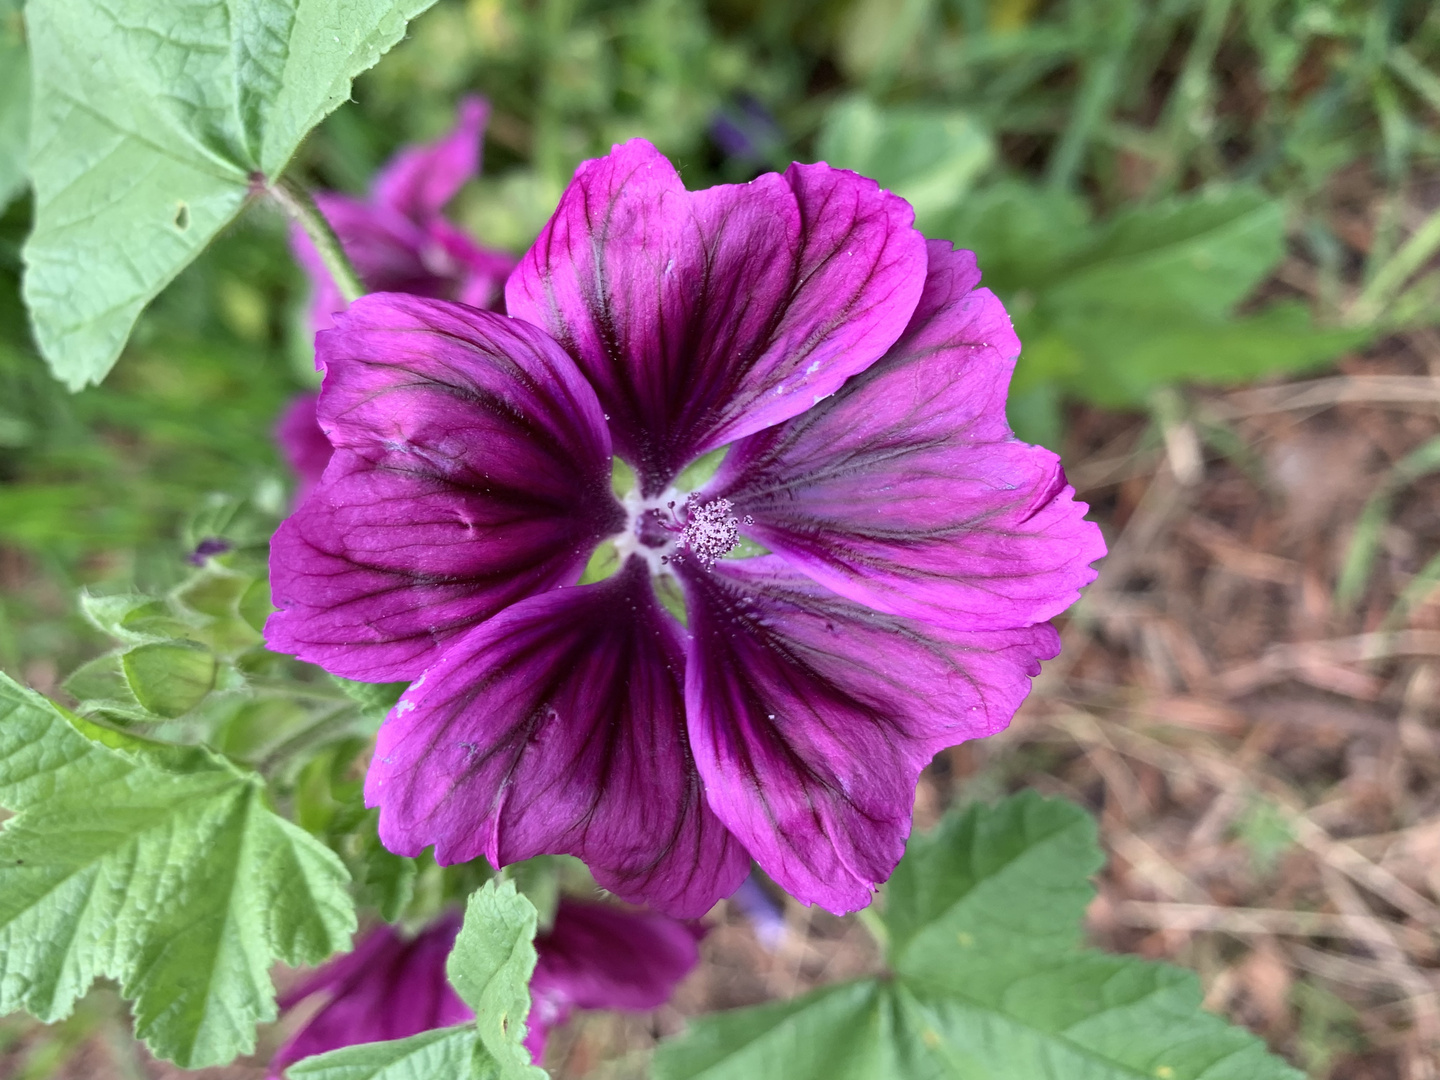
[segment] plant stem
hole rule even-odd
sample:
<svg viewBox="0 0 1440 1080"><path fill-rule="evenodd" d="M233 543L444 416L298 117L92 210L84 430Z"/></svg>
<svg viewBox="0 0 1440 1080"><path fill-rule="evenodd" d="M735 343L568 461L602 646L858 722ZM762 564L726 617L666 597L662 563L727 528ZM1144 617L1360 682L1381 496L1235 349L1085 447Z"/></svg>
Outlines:
<svg viewBox="0 0 1440 1080"><path fill-rule="evenodd" d="M343 249L337 236L306 190L284 179L269 183L267 191L291 220L300 226L310 240L346 303L352 303L364 294L365 290L358 275Z"/></svg>
<svg viewBox="0 0 1440 1080"><path fill-rule="evenodd" d="M890 937L888 929L879 913L873 905L856 912L858 920L872 936L883 951L889 951Z"/></svg>

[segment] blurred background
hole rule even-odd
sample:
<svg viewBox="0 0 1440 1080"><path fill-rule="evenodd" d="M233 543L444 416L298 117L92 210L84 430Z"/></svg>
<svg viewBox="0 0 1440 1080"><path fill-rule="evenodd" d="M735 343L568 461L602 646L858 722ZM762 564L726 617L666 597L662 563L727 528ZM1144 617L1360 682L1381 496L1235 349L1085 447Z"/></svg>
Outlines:
<svg viewBox="0 0 1440 1080"><path fill-rule="evenodd" d="M482 178L463 191L451 214L486 245L523 251L579 162L632 135L652 139L696 188L818 158L871 175L913 202L923 231L977 251L987 284L1004 298L1025 344L1010 407L1019 434L1057 449L1112 547L1100 577L1062 626L1066 645L1007 734L942 753L923 779L915 812L922 828L951 804L1029 786L1076 799L1097 813L1111 857L1089 920L1097 944L1181 962L1200 971L1211 1007L1250 1027L1317 1079L1430 1080L1440 1076L1440 253L1440 5L1389 0L440 0L305 146L292 174L314 186L359 193L396 146L445 132L461 94L479 91L493 103ZM108 645L76 612L78 588L163 590L180 580L200 539L259 542L293 490L271 436L284 403L315 380L304 316L306 292L276 213L257 205L151 306L109 382L72 396L52 380L31 346L17 285L30 202L11 177L0 178L0 669L64 700L62 677ZM649 1047L689 1012L783 997L878 965L861 925L783 903L758 923L727 903L705 945L705 965L655 1018L583 1016L553 1040L548 1064L558 1077L642 1077ZM178 1076L128 1043L119 1000L99 988L72 1019L47 1030L19 1017L0 1020L0 1078ZM0 4L0 139L13 128L24 20ZM259 1078L263 1064L194 1075Z"/></svg>

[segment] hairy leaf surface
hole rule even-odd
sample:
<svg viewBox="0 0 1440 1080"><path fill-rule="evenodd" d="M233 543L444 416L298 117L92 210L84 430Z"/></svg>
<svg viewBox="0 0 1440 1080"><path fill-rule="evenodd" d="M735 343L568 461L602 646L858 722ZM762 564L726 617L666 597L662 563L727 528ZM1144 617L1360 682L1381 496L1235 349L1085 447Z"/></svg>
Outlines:
<svg viewBox="0 0 1440 1080"><path fill-rule="evenodd" d="M1301 1080L1300 1074L1267 1052L1261 1040L1203 1010L1198 979L1179 968L1082 948L1079 922L1093 891L1089 879L1103 862L1092 822L1079 807L1026 793L993 807L973 806L952 814L931 834L914 837L885 894L884 920L889 936L890 977L827 987L792 1001L717 1014L693 1021L688 1034L661 1047L655 1059L655 1080L1093 1080Z"/></svg>
<svg viewBox="0 0 1440 1080"><path fill-rule="evenodd" d="M475 1011L480 1041L497 1063L503 1078L544 1080L545 1072L531 1065L529 1053L523 1045L530 1006L529 982L537 960L533 942L537 923L537 912L530 900L517 892L514 881L499 883L492 879L470 897L463 926L447 964L448 979L462 998Z"/></svg>
<svg viewBox="0 0 1440 1080"><path fill-rule="evenodd" d="M258 178L277 178L308 131L348 97L351 80L402 37L407 22L434 0L34 0L26 8L38 104L33 116L30 169L36 197L36 226L26 246L24 291L39 345L57 376L75 389L102 379L116 360L140 311L241 210Z"/></svg>
<svg viewBox="0 0 1440 1080"><path fill-rule="evenodd" d="M23 1007L47 1022L64 1017L97 976L114 978L134 1004L137 1032L156 1054L188 1067L225 1062L254 1048L255 1024L277 1016L268 970L275 960L310 965L347 946L356 924L344 866L332 852L267 807L261 780L200 749L153 744L82 721L0 674L0 805L17 813L0 830L0 1013Z"/></svg>

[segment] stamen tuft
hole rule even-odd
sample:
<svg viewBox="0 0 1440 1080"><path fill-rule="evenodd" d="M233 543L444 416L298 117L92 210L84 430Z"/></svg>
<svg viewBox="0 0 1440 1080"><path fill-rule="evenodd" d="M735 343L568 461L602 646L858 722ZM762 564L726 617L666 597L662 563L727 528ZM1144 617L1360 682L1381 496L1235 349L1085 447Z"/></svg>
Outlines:
<svg viewBox="0 0 1440 1080"><path fill-rule="evenodd" d="M739 519L732 514L733 504L729 499L722 498L708 503L687 506L688 518L676 546L689 550L706 570L734 548L739 538Z"/></svg>

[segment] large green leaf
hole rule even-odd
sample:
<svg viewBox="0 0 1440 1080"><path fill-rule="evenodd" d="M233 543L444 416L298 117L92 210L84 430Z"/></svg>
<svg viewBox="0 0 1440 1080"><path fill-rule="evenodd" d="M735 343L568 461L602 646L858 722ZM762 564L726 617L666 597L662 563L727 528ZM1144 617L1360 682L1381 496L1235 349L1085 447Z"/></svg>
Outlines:
<svg viewBox="0 0 1440 1080"><path fill-rule="evenodd" d="M286 1075L291 1080L447 1080L487 1080L495 1075L494 1064L480 1043L473 1025L466 1025L432 1030L404 1039L351 1046L305 1059L287 1068Z"/></svg>
<svg viewBox="0 0 1440 1080"><path fill-rule="evenodd" d="M30 96L29 92L30 66L22 31L21 0L0 0L0 212L18 193L26 181L26 151L29 122Z"/></svg>
<svg viewBox="0 0 1440 1080"><path fill-rule="evenodd" d="M1154 387L1179 383L1237 384L1280 373L1297 373L1331 362L1346 351L1364 344L1376 334L1372 327L1317 327L1303 304L1285 301L1249 317L1209 320L1189 313L1127 311L1101 306L1067 309L1061 321L1051 325L1052 337L1064 340L1081 360L1072 374L1061 379L1078 395L1101 405L1121 407L1142 402Z"/></svg>
<svg viewBox="0 0 1440 1080"><path fill-rule="evenodd" d="M1221 188L1125 210L1101 225L1090 224L1076 198L1014 182L981 190L949 216L944 232L960 245L976 249L987 285L997 290L1008 305L1025 348L1015 374L1011 412L1035 437L1055 436L1056 388L1105 406L1124 407L1143 404L1154 387L1181 382L1233 383L1322 365L1374 335L1372 330L1317 327L1301 304L1286 302L1240 318L1234 311L1274 269L1284 254L1283 204L1251 187Z"/></svg>
<svg viewBox="0 0 1440 1080"><path fill-rule="evenodd" d="M1048 961L1034 956L1024 963L956 965L944 981L927 985L905 982L906 1025L943 1066L935 1075L992 1080L1139 1080L1303 1080L1300 1073L1268 1053L1260 1039L1203 1010L1199 980L1188 971L1135 958L1084 952L1061 955Z"/></svg>
<svg viewBox="0 0 1440 1080"><path fill-rule="evenodd" d="M1084 311L1099 306L1151 313L1181 311L1214 320L1224 319L1272 270L1284 254L1284 216L1282 204L1254 188L1218 189L1125 211L1099 229L1092 243L1066 266L1064 274L1048 286L1040 302L1053 313Z"/></svg>
<svg viewBox="0 0 1440 1080"><path fill-rule="evenodd" d="M744 1077L754 1080L880 1080L897 1075L895 1005L891 991L876 981L867 980L828 987L798 999L715 1014L694 1020L685 1037L661 1044L652 1069L655 1080L725 1080Z"/></svg>
<svg viewBox="0 0 1440 1080"><path fill-rule="evenodd" d="M932 832L912 836L905 856L886 887L883 917L890 935L889 949L893 964L908 974L925 972L931 964L952 965L975 956L1008 955L1019 949L1049 953L1077 948L1081 941L1080 921L1095 892L1089 879L1103 864L1092 819L1076 805L1026 792L993 808L975 805L949 816Z"/></svg>
<svg viewBox="0 0 1440 1080"><path fill-rule="evenodd" d="M476 1012L479 1035L484 1046L499 1065L502 1077L545 1079L544 1071L531 1065L529 1053L523 1045L526 1019L530 1008L529 981L535 967L536 954L533 942L538 914L529 899L518 893L514 881L499 883L492 879L470 896L464 923L447 963L447 975L460 997Z"/></svg>
<svg viewBox="0 0 1440 1080"><path fill-rule="evenodd" d="M1010 306L1028 309L1049 283L1095 242L1096 230L1091 226L1089 211L1083 199L1069 192L1016 181L1004 181L986 186L966 197L935 233L976 254L985 286L995 290Z"/></svg>
<svg viewBox="0 0 1440 1080"><path fill-rule="evenodd" d="M347 946L356 923L341 861L320 843L266 807L262 781L201 750L149 743L81 721L0 674L0 805L17 812L0 830L0 1013L23 1007L45 1021L63 1018L96 977L114 978L134 1005L137 1032L155 1053L188 1067L225 1062L254 1048L255 1024L277 1016L268 970L275 960L310 965Z"/></svg>
<svg viewBox="0 0 1440 1080"><path fill-rule="evenodd" d="M696 1019L685 1036L662 1046L655 1059L655 1080L1139 1080L1300 1080L1300 1074L1266 1052L1259 1039L1202 1010L1198 980L1183 969L1081 948L1079 924L1092 889L1088 879L1102 861L1093 826L1078 807L1025 794L991 808L974 806L952 815L933 833L913 839L885 894L891 975L822 989L793 1001Z"/></svg>
<svg viewBox="0 0 1440 1080"><path fill-rule="evenodd" d="M310 128L347 98L353 77L370 66L403 35L407 22L432 0L30 0L28 21L37 103L33 118L30 169L36 196L36 226L26 246L25 294L41 349L57 375L74 389L102 379L112 366L142 308L240 211L258 179L277 178Z"/></svg>

